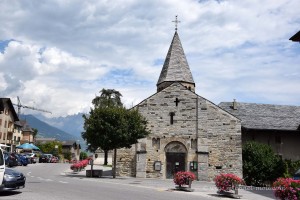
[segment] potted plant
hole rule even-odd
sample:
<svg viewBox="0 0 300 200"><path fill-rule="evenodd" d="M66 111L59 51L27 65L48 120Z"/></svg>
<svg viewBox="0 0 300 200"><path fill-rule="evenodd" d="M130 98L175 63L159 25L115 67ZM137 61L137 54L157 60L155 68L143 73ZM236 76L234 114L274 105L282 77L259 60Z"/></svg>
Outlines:
<svg viewBox="0 0 300 200"><path fill-rule="evenodd" d="M239 177L233 174L229 174L231 173L227 174L221 174L215 177L214 182L215 180L215 184L218 189L218 194L229 196L234 198L238 198L241 196L239 195L238 194L238 189L239 185L244 184L244 181Z"/></svg>
<svg viewBox="0 0 300 200"><path fill-rule="evenodd" d="M193 173L189 171L180 171L176 173L175 174L173 180L176 185L178 186L177 188L179 189L183 189L189 191L193 191L191 190L191 186L192 180L193 182L196 178L194 174L195 173Z"/></svg>
<svg viewBox="0 0 300 200"><path fill-rule="evenodd" d="M294 180L291 178L279 178L273 183L274 193L275 197L280 199L283 200L296 200L300 199L300 180Z"/></svg>
<svg viewBox="0 0 300 200"><path fill-rule="evenodd" d="M72 164L70 168L75 172L83 170L88 164L89 163L89 159L84 159L86 160L83 160L79 162Z"/></svg>

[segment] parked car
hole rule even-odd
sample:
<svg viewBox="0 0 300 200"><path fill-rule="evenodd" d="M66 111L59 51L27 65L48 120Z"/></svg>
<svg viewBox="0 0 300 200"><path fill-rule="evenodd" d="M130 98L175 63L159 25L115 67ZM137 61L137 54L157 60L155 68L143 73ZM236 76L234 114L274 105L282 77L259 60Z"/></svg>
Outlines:
<svg viewBox="0 0 300 200"><path fill-rule="evenodd" d="M27 166L28 162L28 159L25 155L21 154L17 154L18 164L20 166Z"/></svg>
<svg viewBox="0 0 300 200"><path fill-rule="evenodd" d="M34 163L34 165L37 161L37 159L38 159L36 154L34 153L27 153L26 155L29 160L30 163Z"/></svg>
<svg viewBox="0 0 300 200"><path fill-rule="evenodd" d="M300 180L300 169L298 169L295 173L293 177L294 180Z"/></svg>
<svg viewBox="0 0 300 200"><path fill-rule="evenodd" d="M52 156L50 162L53 163L58 163L59 160L58 157L54 156Z"/></svg>
<svg viewBox="0 0 300 200"><path fill-rule="evenodd" d="M39 159L39 163L48 163L48 156L44 154L43 154L41 155L40 155Z"/></svg>
<svg viewBox="0 0 300 200"><path fill-rule="evenodd" d="M47 162L50 163L51 162L51 158L54 156L51 154L44 154L47 158Z"/></svg>
<svg viewBox="0 0 300 200"><path fill-rule="evenodd" d="M18 162L17 157L15 153L12 153L4 152L5 165L7 165L9 167L18 166Z"/></svg>
<svg viewBox="0 0 300 200"><path fill-rule="evenodd" d="M4 190L11 190L20 189L25 187L26 178L23 174L23 173L17 171L9 168L5 168L3 183L4 184L4 188L1 189Z"/></svg>

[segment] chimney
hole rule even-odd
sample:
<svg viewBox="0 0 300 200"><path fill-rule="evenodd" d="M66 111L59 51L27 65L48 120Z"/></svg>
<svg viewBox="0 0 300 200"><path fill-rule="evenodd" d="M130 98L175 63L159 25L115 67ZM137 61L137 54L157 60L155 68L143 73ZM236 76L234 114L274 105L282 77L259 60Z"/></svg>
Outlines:
<svg viewBox="0 0 300 200"><path fill-rule="evenodd" d="M233 110L237 110L237 103L235 98L233 101L233 105L232 106Z"/></svg>

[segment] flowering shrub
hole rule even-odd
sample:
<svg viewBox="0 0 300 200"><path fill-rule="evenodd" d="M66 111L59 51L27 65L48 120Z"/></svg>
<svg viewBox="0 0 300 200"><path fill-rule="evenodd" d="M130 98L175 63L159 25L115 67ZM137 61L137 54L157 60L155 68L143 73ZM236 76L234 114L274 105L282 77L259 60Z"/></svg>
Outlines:
<svg viewBox="0 0 300 200"><path fill-rule="evenodd" d="M76 171L80 170L84 168L88 165L89 161L89 159L85 159L85 160L80 161L76 163L73 163L70 168L75 171L76 169Z"/></svg>
<svg viewBox="0 0 300 200"><path fill-rule="evenodd" d="M300 180L294 180L291 178L278 178L273 184L274 191L275 193L275 197L280 199L283 200L296 200L300 199Z"/></svg>
<svg viewBox="0 0 300 200"><path fill-rule="evenodd" d="M219 175L214 178L215 184L219 191L225 191L234 190L236 185L239 185L244 183L244 181L240 178L237 176L233 174L221 174Z"/></svg>
<svg viewBox="0 0 300 200"><path fill-rule="evenodd" d="M188 172L180 171L181 172L177 172L174 176L174 179L173 180L176 185L180 186L184 185L188 185L189 184L189 180L191 181L195 180L196 177L195 176L192 172Z"/></svg>

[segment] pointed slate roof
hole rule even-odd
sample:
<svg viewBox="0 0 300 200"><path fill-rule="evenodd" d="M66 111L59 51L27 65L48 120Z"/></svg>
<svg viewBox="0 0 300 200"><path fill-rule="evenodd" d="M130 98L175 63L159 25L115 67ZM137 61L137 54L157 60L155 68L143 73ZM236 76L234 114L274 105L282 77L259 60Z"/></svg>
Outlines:
<svg viewBox="0 0 300 200"><path fill-rule="evenodd" d="M195 84L185 55L178 35L177 31L176 31L173 38L166 57L157 85L158 85L164 82L174 82L172 81L185 82Z"/></svg>

